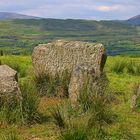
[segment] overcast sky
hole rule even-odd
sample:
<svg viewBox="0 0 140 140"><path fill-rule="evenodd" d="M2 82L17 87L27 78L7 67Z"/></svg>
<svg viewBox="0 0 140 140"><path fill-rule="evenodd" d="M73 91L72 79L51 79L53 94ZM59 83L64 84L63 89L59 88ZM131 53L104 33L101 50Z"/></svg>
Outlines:
<svg viewBox="0 0 140 140"><path fill-rule="evenodd" d="M136 15L140 14L140 0L0 0L0 12L13 12L30 15L42 17L51 18L64 18L87 19L94 19L98 20L103 19L127 19Z"/></svg>

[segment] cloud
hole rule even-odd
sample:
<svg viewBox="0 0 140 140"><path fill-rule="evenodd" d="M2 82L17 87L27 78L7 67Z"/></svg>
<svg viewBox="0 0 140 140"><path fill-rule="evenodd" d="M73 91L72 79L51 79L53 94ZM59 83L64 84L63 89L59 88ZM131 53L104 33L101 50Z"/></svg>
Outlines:
<svg viewBox="0 0 140 140"><path fill-rule="evenodd" d="M3 11L14 12L21 13L29 15L44 17L55 18L85 18L87 19L92 17L98 19L124 19L128 18L137 14L139 14L140 8L140 0L92 0L5 0L1 0L0 3L0 10Z"/></svg>
<svg viewBox="0 0 140 140"><path fill-rule="evenodd" d="M97 10L102 11L108 12L109 11L114 11L123 9L125 7L117 5L111 6L101 5L103 6L99 6L98 5Z"/></svg>

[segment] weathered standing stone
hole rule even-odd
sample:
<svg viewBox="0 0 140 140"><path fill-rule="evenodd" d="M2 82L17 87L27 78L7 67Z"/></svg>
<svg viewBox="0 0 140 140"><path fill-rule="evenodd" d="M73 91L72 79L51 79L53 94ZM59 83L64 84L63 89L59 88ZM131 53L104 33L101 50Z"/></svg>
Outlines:
<svg viewBox="0 0 140 140"><path fill-rule="evenodd" d="M107 79L105 74L103 73L96 73L94 67L92 65L88 64L85 63L85 64L80 65L76 67L73 71L73 73L72 73L70 82L69 87L69 97L72 105L75 106L78 102L78 98L79 100L82 90L83 92L83 86L84 88L85 84L90 88L92 87L92 91L93 89L96 90L92 92L98 92L96 91L100 92L101 95L104 90L105 85L106 86ZM88 93L83 93L86 94Z"/></svg>
<svg viewBox="0 0 140 140"><path fill-rule="evenodd" d="M17 72L8 66L6 65L0 65L0 95L7 95L15 93L13 94L19 94L20 92L19 86L17 80Z"/></svg>
<svg viewBox="0 0 140 140"><path fill-rule="evenodd" d="M83 87L85 82L88 80L93 80L94 82L95 76L95 72L94 67L90 66L92 65L84 64L82 64L78 66L73 70L73 73L72 73L70 82L69 87L69 97L72 105L76 106L77 102L78 99L81 91Z"/></svg>
<svg viewBox="0 0 140 140"><path fill-rule="evenodd" d="M137 105L137 100L140 96L140 84L137 84L139 85L135 85L137 86L133 88L137 88L135 90L135 94L132 96L131 101L131 106L130 106L133 110Z"/></svg>
<svg viewBox="0 0 140 140"><path fill-rule="evenodd" d="M52 43L44 44L38 46L33 50L32 59L34 70L36 75L38 75L46 72L55 75L53 74L59 73L59 74L66 70L67 70L71 73L75 67L81 64L85 63L89 63L93 66L96 73L100 73L103 69L106 59L105 49L104 48L102 44L97 44L84 42L76 41L65 41L59 40Z"/></svg>
<svg viewBox="0 0 140 140"><path fill-rule="evenodd" d="M92 81L93 85L99 85L99 80L101 77L106 60L106 54L105 49L102 44L89 43L85 42L75 41L65 41L59 40L52 43L44 44L45 45L40 45L34 49L32 57L32 60L35 74L37 76L43 73L48 73L52 75L58 74L62 75L65 70L71 74L71 78L69 86L69 96L72 103L73 104L77 102L80 90L83 85L85 81L89 76Z"/></svg>

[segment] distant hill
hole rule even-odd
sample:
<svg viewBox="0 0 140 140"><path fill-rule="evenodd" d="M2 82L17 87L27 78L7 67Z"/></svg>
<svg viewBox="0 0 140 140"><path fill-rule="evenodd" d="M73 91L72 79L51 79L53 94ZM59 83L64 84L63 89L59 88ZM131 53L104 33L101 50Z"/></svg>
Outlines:
<svg viewBox="0 0 140 140"><path fill-rule="evenodd" d="M12 50L17 53L17 50L27 50L25 49L33 50L31 49L41 43L42 44L53 41L58 39L75 40L93 42L99 42L104 44L107 49L107 51L109 55L123 54L136 54L140 55L140 39L139 41L140 33L140 29L137 27L124 23L113 21L105 21L83 20L79 20L69 19L65 20L61 19L16 19L12 20L1 20L0 23L0 36L0 49L4 49L5 51Z"/></svg>
<svg viewBox="0 0 140 140"><path fill-rule="evenodd" d="M0 12L0 50L5 50L5 52L13 52L17 54L22 50L27 51L25 50L31 51L36 46L41 43L47 43L58 39L75 40L93 42L99 42L104 44L106 48L109 55L125 54L134 55L140 55L140 28L132 25L140 25L140 15L129 19L125 21L103 21L70 19L50 19L24 15L15 13Z"/></svg>
<svg viewBox="0 0 140 140"><path fill-rule="evenodd" d="M0 20L7 20L22 19L20 20L24 19L22 20L27 19L46 19L44 18L38 17L25 15L23 14L14 13L6 12L0 12ZM115 23L113 22L118 22L126 24L127 22L127 24L136 25L140 25L140 15L136 15L138 16L135 16L127 20L118 20L114 21L114 20L107 21L111 23L111 22ZM52 19L47 19L50 20L54 20ZM70 22L69 19L68 22ZM58 18L57 20L59 20Z"/></svg>
<svg viewBox="0 0 140 140"><path fill-rule="evenodd" d="M136 16L131 18L125 21L128 23L134 25L140 25L140 15L138 15Z"/></svg>
<svg viewBox="0 0 140 140"><path fill-rule="evenodd" d="M15 19L41 19L38 17L31 16L20 14L14 13L4 12L0 12L0 20L4 20Z"/></svg>

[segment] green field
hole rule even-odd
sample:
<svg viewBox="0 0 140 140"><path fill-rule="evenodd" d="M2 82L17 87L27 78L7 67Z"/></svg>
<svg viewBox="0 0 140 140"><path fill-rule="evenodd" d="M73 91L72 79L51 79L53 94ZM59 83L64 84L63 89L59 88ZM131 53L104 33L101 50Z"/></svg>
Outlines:
<svg viewBox="0 0 140 140"><path fill-rule="evenodd" d="M94 121L96 123L96 127L91 129L89 132L93 129L92 133L88 133L88 136L92 136L88 139L91 140L140 140L140 113L139 115L140 107L136 110L132 110L130 107L131 98L134 93L134 85L140 81L140 57L131 57L127 56L123 57L119 56L113 57L109 56L107 62L105 66L105 70L109 81L109 90L111 101L107 106L107 108L112 111L107 114L102 115L97 119L95 115ZM42 114L44 118L43 121L34 123L32 119L23 124L19 124L18 121L14 123L7 123L6 118L5 121L1 109L0 113L0 140L54 140L58 139L62 140L71 140L75 138L75 140L87 140L87 135L83 132L87 130L85 126L89 116L91 116L91 109L87 110L84 114L81 109L73 109L69 106L67 98L54 97L48 98L39 96L39 103L37 108L38 112ZM22 86L33 79L33 74L31 60L31 56L1 56L0 60L2 64L7 64L18 71L19 79ZM60 111L64 111L64 115L67 112L69 116L69 120L65 115L63 116L69 123L69 121L76 125L76 128L69 125L69 127L63 128L63 119L57 114L61 113L52 108L57 104L61 104L60 107L62 107ZM32 91L30 87L27 86L25 91L22 92L29 94L34 93L35 95L35 90ZM56 122L53 120L55 115L59 118L60 124L55 126ZM34 101L30 96L27 99L27 101ZM55 112L56 114L51 115L50 110ZM111 117L113 122L109 123ZM36 99L33 94L31 97ZM103 120L102 124L101 122L102 118ZM100 103L97 107L99 107ZM90 134L94 134L93 136Z"/></svg>
<svg viewBox="0 0 140 140"><path fill-rule="evenodd" d="M0 50L3 50L5 54L15 54L17 55L22 54L24 55L31 54L32 49L36 46L41 43L47 43L57 39L76 40L92 42L96 42L103 43L106 48L109 55L115 55L119 54L124 55L140 55L140 27L138 26L134 26L126 24L113 21L103 21L81 20L75 20L69 19L65 20L53 19L42 19L34 20L36 19L32 19L28 20L12 20L0 21Z"/></svg>

